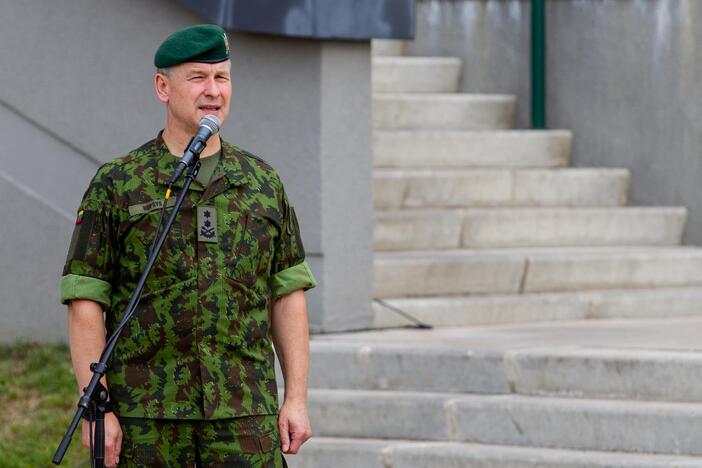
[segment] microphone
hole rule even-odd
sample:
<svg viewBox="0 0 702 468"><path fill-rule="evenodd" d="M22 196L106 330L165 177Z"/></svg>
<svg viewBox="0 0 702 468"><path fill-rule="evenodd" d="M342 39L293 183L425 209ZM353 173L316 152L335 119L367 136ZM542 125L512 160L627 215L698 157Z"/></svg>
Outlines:
<svg viewBox="0 0 702 468"><path fill-rule="evenodd" d="M186 148L184 154L175 170L173 175L169 181L169 186L179 179L185 169L195 164L198 160L200 154L206 146L207 140L213 135L218 134L220 127L220 121L213 115L205 115L200 121L200 126L195 136L191 139Z"/></svg>

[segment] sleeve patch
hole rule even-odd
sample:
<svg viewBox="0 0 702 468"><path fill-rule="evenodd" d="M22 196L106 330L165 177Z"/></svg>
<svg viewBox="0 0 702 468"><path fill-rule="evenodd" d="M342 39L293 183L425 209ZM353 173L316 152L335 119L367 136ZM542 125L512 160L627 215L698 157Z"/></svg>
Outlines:
<svg viewBox="0 0 702 468"><path fill-rule="evenodd" d="M80 260L84 260L89 239L94 226L96 215L95 211L90 211L80 210L78 216L71 240L68 256L69 259Z"/></svg>

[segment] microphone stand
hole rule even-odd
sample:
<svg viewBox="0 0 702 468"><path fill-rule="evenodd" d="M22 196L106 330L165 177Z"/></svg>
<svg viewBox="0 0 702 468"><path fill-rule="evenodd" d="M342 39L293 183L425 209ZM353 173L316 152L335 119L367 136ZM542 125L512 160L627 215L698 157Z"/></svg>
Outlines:
<svg viewBox="0 0 702 468"><path fill-rule="evenodd" d="M104 468L104 416L108 409L107 403L108 397L107 389L99 382L107 371L108 361L113 352L119 337L124 327L133 314L139 302L145 283L187 193L189 186L196 176L200 167L199 155L198 154L186 177L182 190L178 194L174 207L154 247L150 252L146 266L139 279L135 289L126 308L126 313L112 336L107 340L106 345L101 354L99 362L91 364L90 368L93 374L88 386L84 388L84 394L79 400L77 410L70 425L54 455L52 462L57 465L61 463L80 420L86 412L95 423L95 448L91 456L94 460L96 468Z"/></svg>

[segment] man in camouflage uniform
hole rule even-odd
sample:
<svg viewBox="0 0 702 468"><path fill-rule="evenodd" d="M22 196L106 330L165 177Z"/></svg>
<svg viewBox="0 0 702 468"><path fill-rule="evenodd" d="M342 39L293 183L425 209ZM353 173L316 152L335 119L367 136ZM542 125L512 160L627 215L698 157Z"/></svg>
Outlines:
<svg viewBox="0 0 702 468"><path fill-rule="evenodd" d="M304 290L316 286L306 262L296 217L276 172L262 160L213 135L201 155L203 166L188 194L149 277L139 305L115 349L105 381L115 413L106 414L106 466L199 466L282 467L281 451L294 454L311 434L306 405L308 338ZM154 80L157 96L166 105L166 127L155 139L100 168L82 200L61 283L62 303L67 303L71 353L79 387L85 387L91 376L89 364L97 361L105 342L105 327L110 335L120 321L155 236L168 181L203 115L213 114L223 123L228 114L231 93L229 48L225 32L214 25L198 25L172 34L161 46L155 56L157 71ZM285 399L279 413L272 342L281 361L285 383ZM83 423L83 443L87 446L89 426Z"/></svg>

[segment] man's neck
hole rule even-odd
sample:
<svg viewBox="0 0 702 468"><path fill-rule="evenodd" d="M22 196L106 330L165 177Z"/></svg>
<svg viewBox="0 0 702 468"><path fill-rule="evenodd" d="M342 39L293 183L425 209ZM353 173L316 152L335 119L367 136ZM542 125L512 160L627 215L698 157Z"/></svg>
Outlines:
<svg viewBox="0 0 702 468"><path fill-rule="evenodd" d="M189 134L183 131L176 131L168 126L164 130L162 136L164 142L168 148L171 154L181 157L185 151L187 145L196 132ZM202 158L213 155L219 152L221 148L221 142L218 134L216 134L207 139L207 144L200 156Z"/></svg>

